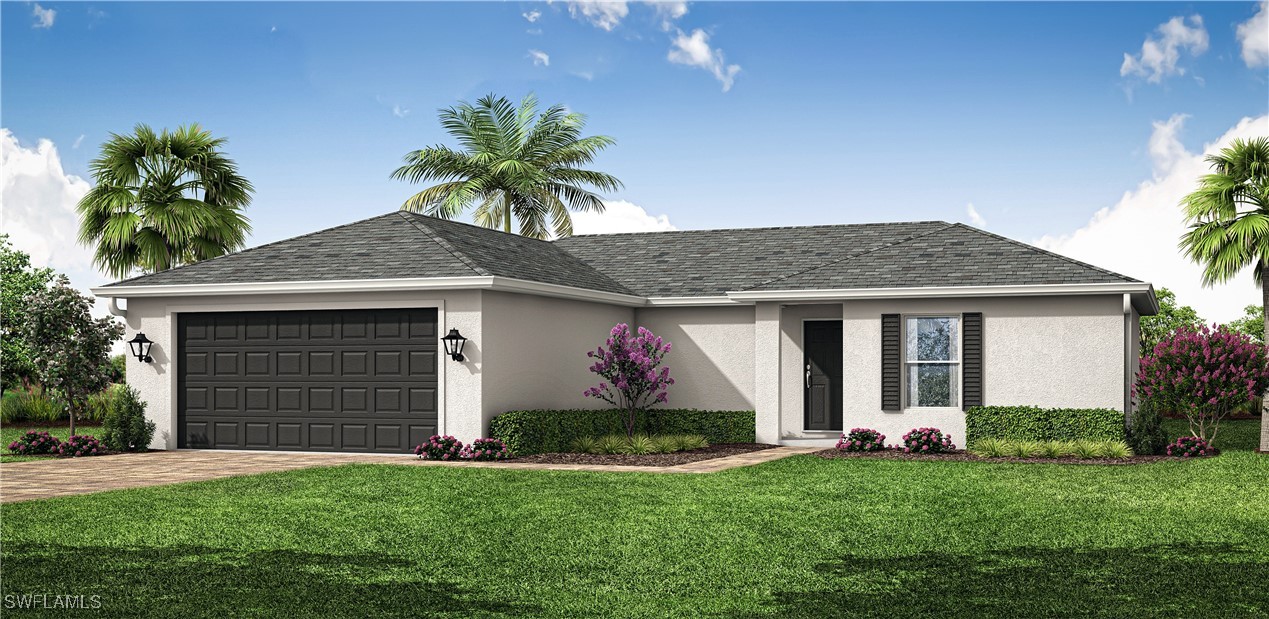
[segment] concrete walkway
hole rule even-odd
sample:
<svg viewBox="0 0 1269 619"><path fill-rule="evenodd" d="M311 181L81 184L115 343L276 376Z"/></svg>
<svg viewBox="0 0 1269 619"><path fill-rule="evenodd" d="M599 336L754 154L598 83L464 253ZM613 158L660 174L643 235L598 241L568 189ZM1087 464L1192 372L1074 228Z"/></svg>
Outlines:
<svg viewBox="0 0 1269 619"><path fill-rule="evenodd" d="M507 462L445 462L423 461L411 456L356 454L183 450L93 457L0 463L0 503L7 503L120 489L145 487L323 466L335 466L354 463L533 470L663 473L709 473L777 460L793 455L819 451L819 447L780 447L669 467L615 465L547 464Z"/></svg>

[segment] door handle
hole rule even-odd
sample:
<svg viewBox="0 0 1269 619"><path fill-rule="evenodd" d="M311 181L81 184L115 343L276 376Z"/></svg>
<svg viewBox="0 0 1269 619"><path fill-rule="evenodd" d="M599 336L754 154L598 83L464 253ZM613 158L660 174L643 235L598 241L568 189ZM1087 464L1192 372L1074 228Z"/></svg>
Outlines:
<svg viewBox="0 0 1269 619"><path fill-rule="evenodd" d="M808 390L811 386L811 365L807 363L805 373L805 386Z"/></svg>

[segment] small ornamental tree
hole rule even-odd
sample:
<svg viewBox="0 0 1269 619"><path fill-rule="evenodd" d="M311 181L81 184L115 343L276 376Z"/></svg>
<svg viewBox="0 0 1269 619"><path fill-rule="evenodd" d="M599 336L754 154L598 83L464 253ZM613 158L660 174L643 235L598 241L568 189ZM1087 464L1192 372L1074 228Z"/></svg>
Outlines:
<svg viewBox="0 0 1269 619"><path fill-rule="evenodd" d="M668 403L668 386L674 384L674 379L669 376L669 368L661 366L664 356L671 351L671 345L641 326L633 336L627 324L620 323L612 329L606 344L586 354L597 361L588 369L606 380L584 391L584 396L601 399L624 411L627 435L632 438L635 432L638 412L660 403Z"/></svg>
<svg viewBox="0 0 1269 619"><path fill-rule="evenodd" d="M92 301L71 286L66 276L59 276L52 286L27 297L26 334L34 353L33 363L40 384L57 392L68 407L71 435L75 434L75 414L85 407L89 396L103 389L109 384L110 348L123 334L123 327L111 318L92 319L90 312Z"/></svg>
<svg viewBox="0 0 1269 619"><path fill-rule="evenodd" d="M1184 414L1188 420L1191 434L1210 443L1215 437L1219 422L1228 414L1265 391L1269 384L1269 369L1266 365L1265 350L1248 336L1223 327L1211 328L1204 326L1197 329L1183 327L1164 339L1142 360L1135 387L1138 396L1165 410Z"/></svg>

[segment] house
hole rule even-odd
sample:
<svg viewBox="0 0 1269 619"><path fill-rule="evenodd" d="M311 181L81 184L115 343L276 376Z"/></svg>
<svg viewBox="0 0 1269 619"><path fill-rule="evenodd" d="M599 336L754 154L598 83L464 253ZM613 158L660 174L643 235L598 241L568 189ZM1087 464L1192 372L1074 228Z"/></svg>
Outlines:
<svg viewBox="0 0 1269 619"><path fill-rule="evenodd" d="M159 426L153 447L404 452L434 433L453 434L466 441L485 435L492 416L514 409L582 408L604 405L581 394L598 380L587 371L587 356L618 322L643 326L673 342L671 406L684 408L756 410L758 441L789 444L831 443L844 428L873 427L895 439L912 427L934 426L964 438L964 408L978 404L1131 409L1130 378L1137 368L1139 316L1158 311L1152 285L961 224L925 222L661 232L581 236L548 242L405 212L392 213L94 289L127 324L129 338L142 331L153 343L150 362L129 358L128 378L148 403L148 414ZM439 337L451 333L466 338L461 360L447 356Z"/></svg>

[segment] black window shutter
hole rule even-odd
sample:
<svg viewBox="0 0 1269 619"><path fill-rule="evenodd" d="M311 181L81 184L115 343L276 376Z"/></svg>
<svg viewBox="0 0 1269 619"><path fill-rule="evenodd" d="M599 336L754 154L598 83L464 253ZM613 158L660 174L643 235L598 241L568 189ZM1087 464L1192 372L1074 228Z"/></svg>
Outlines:
<svg viewBox="0 0 1269 619"><path fill-rule="evenodd" d="M901 411L902 360L901 355L901 341L900 314L882 314L881 345L881 376L882 380L881 393L882 409L888 411Z"/></svg>
<svg viewBox="0 0 1269 619"><path fill-rule="evenodd" d="M963 367L963 380L962 395L963 409L983 405L983 313L964 313L962 317L963 343L962 359Z"/></svg>

